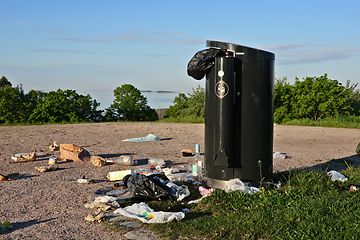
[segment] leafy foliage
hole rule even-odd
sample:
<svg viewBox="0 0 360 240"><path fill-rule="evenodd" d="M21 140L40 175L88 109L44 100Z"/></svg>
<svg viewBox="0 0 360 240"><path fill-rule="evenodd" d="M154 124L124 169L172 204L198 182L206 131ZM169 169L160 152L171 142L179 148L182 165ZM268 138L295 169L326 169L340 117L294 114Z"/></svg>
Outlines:
<svg viewBox="0 0 360 240"><path fill-rule="evenodd" d="M11 85L7 85L3 87L0 87L0 123L4 123L6 124L23 122L24 118L23 108L23 104L20 98L20 94L18 90L17 89L10 86Z"/></svg>
<svg viewBox="0 0 360 240"><path fill-rule="evenodd" d="M159 119L158 115L154 109L147 105L147 98L141 94L140 90L139 90L130 84L124 84L120 87L117 87L114 91L114 95L115 99L109 108L105 109L105 120L110 121L116 121L120 120L127 121L155 121Z"/></svg>
<svg viewBox="0 0 360 240"><path fill-rule="evenodd" d="M195 89L191 89L194 91L193 92L192 94L188 94L188 98L185 94L179 92L179 96L175 98L174 102L173 100L174 105L169 108L165 113L165 116L173 118L182 117L195 118L199 117L203 118L205 115L205 89L199 86Z"/></svg>
<svg viewBox="0 0 360 240"><path fill-rule="evenodd" d="M274 122L281 123L294 119L308 118L310 119L317 120L332 116L345 115L350 114L353 110L348 101L351 90L348 90L336 80L328 79L327 74L323 76L317 77L308 77L300 81L297 77L295 80L295 84L291 85L286 82L287 78L276 80L274 98Z"/></svg>
<svg viewBox="0 0 360 240"><path fill-rule="evenodd" d="M29 101L29 108L34 106L30 104L37 100L36 108L32 112L29 117L29 122L34 123L40 122L41 123L49 122L53 123L60 122L76 122L99 121L101 120L101 111L96 109L100 104L96 100L92 100L89 94L85 96L77 94L75 90L64 90L59 89L56 91L51 91L44 95L38 92L34 91L29 94L28 97L33 102Z"/></svg>
<svg viewBox="0 0 360 240"><path fill-rule="evenodd" d="M5 76L2 76L0 80L0 88L3 87L10 86L11 88L12 85Z"/></svg>

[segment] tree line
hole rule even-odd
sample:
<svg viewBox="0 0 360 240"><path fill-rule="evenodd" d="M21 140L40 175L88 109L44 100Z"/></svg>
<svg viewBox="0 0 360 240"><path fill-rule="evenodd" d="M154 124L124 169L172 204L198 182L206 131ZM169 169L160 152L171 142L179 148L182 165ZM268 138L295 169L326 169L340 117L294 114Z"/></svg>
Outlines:
<svg viewBox="0 0 360 240"><path fill-rule="evenodd" d="M322 76L318 77L307 77L301 80L295 77L295 84L290 84L286 77L275 79L274 92L274 122L281 124L296 119L311 119L317 121L329 117L344 115L360 116L360 90L356 88L358 84L351 84L349 79L344 87L339 81L335 80L329 79L326 73ZM205 117L205 90L199 87L187 96L181 93L175 98L174 103L166 112L165 116L174 118L183 117Z"/></svg>
<svg viewBox="0 0 360 240"><path fill-rule="evenodd" d="M83 122L128 121L155 121L159 119L158 115L154 109L147 105L147 100L138 89L130 84L124 84L114 90L114 102L104 110L97 110L100 104L89 95L80 95L74 90L60 90L47 92L32 90L25 94L21 85L15 87L3 76L0 80L0 123L4 124L19 123L27 123L34 124L38 123ZM330 79L325 75L318 77L307 77L301 80L296 78L294 84L290 84L286 77L275 79L274 92L274 122L280 124L296 119L311 119L317 121L329 117L344 115L360 116L360 90L356 89L358 84L351 84L349 79L344 87L339 81ZM187 95L181 92L174 100L174 104L165 111L165 118L205 118L205 89L199 86Z"/></svg>
<svg viewBox="0 0 360 240"><path fill-rule="evenodd" d="M155 121L159 119L155 109L148 107L146 97L142 96L140 90L129 84L125 84L119 87L114 90L114 100L110 107L103 110L98 110L100 104L88 94L84 95L79 94L74 90L61 90L46 92L35 90L31 90L25 94L23 90L22 85L13 87L10 81L3 75L0 80L0 124L27 123L31 124L54 123L96 122L111 121Z"/></svg>

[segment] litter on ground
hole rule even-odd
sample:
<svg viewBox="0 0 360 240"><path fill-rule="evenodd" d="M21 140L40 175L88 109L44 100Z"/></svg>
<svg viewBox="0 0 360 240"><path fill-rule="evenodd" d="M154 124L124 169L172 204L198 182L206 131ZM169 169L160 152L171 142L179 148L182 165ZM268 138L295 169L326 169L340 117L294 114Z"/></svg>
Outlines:
<svg viewBox="0 0 360 240"><path fill-rule="evenodd" d="M145 223L162 223L171 222L175 220L181 221L185 216L185 212L167 212L159 211L157 212L152 209L146 204L142 202L143 203L136 203L130 206L124 208L120 208L114 211L113 213L137 219Z"/></svg>
<svg viewBox="0 0 360 240"><path fill-rule="evenodd" d="M327 175L330 176L331 176L331 180L334 181L338 181L345 182L349 179L345 177L345 176L338 172L334 170L332 170L328 172Z"/></svg>
<svg viewBox="0 0 360 240"><path fill-rule="evenodd" d="M148 135L144 137L135 138L125 139L121 141L137 142L155 141L160 141L162 140L158 137L152 134L148 134Z"/></svg>

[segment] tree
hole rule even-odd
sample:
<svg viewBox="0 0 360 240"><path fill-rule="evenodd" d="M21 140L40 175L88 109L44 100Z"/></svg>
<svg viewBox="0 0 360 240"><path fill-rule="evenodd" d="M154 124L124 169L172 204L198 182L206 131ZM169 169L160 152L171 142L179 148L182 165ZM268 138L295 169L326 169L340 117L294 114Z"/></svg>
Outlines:
<svg viewBox="0 0 360 240"><path fill-rule="evenodd" d="M188 97L183 93L178 93L180 94L176 97L175 98L173 102L175 104L171 106L165 112L165 117L170 117L174 118L179 117L180 111L188 107Z"/></svg>
<svg viewBox="0 0 360 240"><path fill-rule="evenodd" d="M7 86L1 87L0 88L0 123L7 123L5 124L24 122L23 104L20 98L20 95L18 90L8 85Z"/></svg>
<svg viewBox="0 0 360 240"><path fill-rule="evenodd" d="M205 89L199 86L195 89L193 89L192 88L193 92L192 94L188 93L188 98L185 94L181 93L177 96L173 102L175 104L169 108L165 113L165 116L177 118L175 117L204 117L205 115Z"/></svg>
<svg viewBox="0 0 360 240"><path fill-rule="evenodd" d="M105 109L105 119L110 120L141 121L155 121L159 119L158 115L154 109L147 105L147 98L141 94L140 90L139 90L130 84L124 84L120 87L117 87L114 91L114 95L115 99L109 108Z"/></svg>
<svg viewBox="0 0 360 240"><path fill-rule="evenodd" d="M351 114L358 116L360 115L360 90L356 88L358 84L359 83L354 84L350 84L350 80L347 80L346 87L346 91L348 98L348 103L353 110L352 109Z"/></svg>
<svg viewBox="0 0 360 240"><path fill-rule="evenodd" d="M5 76L2 76L0 80L0 88L3 87L9 86L12 87L12 85Z"/></svg>
<svg viewBox="0 0 360 240"><path fill-rule="evenodd" d="M75 90L64 90L59 89L56 91L51 91L43 95L38 92L32 92L31 96L37 99L36 107L30 115L29 120L31 123L62 122L86 122L93 121L97 122L101 120L101 110L96 110L100 105L96 100L92 100L91 96L88 93L86 96L77 94Z"/></svg>

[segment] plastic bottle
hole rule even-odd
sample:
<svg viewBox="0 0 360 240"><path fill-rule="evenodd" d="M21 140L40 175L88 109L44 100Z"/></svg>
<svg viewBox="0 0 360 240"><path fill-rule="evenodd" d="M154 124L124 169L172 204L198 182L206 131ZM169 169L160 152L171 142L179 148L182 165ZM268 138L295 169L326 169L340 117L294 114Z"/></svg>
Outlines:
<svg viewBox="0 0 360 240"><path fill-rule="evenodd" d="M192 160L192 170L193 180L196 180L201 181L203 176L203 159L201 155L200 154L200 144L196 144L195 147L195 154Z"/></svg>
<svg viewBox="0 0 360 240"><path fill-rule="evenodd" d="M159 184L160 184L166 188L169 193L175 200L180 201L184 199L186 197L190 195L190 193L187 187L188 186L179 186L172 182L167 180L164 180L160 178L155 176L153 179Z"/></svg>
<svg viewBox="0 0 360 240"><path fill-rule="evenodd" d="M133 161L133 157L130 155L122 155L119 157L114 159L110 159L106 160L106 162L110 162L118 165L124 165L131 166L136 165L136 161Z"/></svg>

